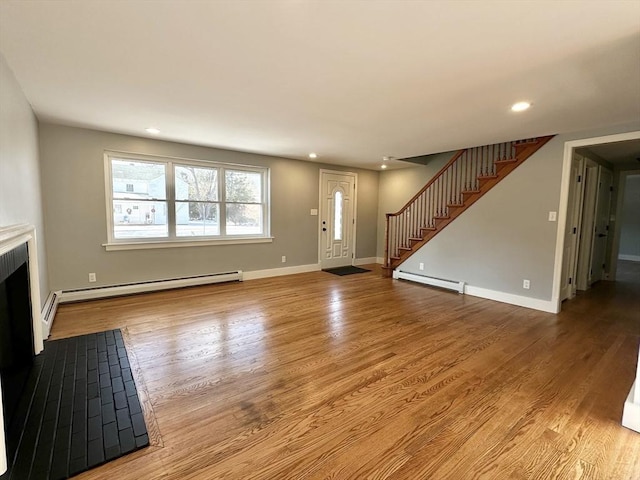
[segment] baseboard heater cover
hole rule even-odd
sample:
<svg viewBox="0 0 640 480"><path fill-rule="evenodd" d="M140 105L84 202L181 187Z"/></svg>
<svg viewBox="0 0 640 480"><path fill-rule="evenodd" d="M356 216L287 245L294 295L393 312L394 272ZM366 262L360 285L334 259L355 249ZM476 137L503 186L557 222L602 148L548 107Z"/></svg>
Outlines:
<svg viewBox="0 0 640 480"><path fill-rule="evenodd" d="M407 280L427 285L456 291L462 295L464 292L465 282L448 280L439 278L405 272L398 270L393 270L393 278Z"/></svg>
<svg viewBox="0 0 640 480"><path fill-rule="evenodd" d="M60 297L60 303L72 302L117 296L129 295L139 293L194 286L217 283L239 281L243 281L243 272L239 270L237 271L195 276L185 277L172 279L156 280L134 283L80 289L68 290L62 290Z"/></svg>
<svg viewBox="0 0 640 480"><path fill-rule="evenodd" d="M45 304L41 313L41 317L43 325L43 338L48 338L51 328L57 309L59 303L61 299L61 291L56 291L50 293Z"/></svg>

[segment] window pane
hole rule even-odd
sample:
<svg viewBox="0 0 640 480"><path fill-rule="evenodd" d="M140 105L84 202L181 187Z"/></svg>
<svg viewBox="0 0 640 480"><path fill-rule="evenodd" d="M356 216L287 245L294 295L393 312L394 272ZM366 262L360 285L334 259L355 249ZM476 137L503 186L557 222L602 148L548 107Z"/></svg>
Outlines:
<svg viewBox="0 0 640 480"><path fill-rule="evenodd" d="M208 236L220 235L219 218L219 205L215 203L201 202L176 202L176 236L181 237Z"/></svg>
<svg viewBox="0 0 640 480"><path fill-rule="evenodd" d="M140 199L144 200L155 199L166 200L165 173L165 168L164 164L126 160L119 160L113 159L111 164L112 166L112 179L113 199Z"/></svg>
<svg viewBox="0 0 640 480"><path fill-rule="evenodd" d="M248 204L236 203L238 204L226 204L226 235L245 235L262 234L263 230L262 205Z"/></svg>
<svg viewBox="0 0 640 480"><path fill-rule="evenodd" d="M342 219L343 197L342 192L337 191L334 196L334 240L342 240Z"/></svg>
<svg viewBox="0 0 640 480"><path fill-rule="evenodd" d="M160 238L168 236L167 217L167 202L159 201L129 200L113 199L114 238L119 239L142 238Z"/></svg>
<svg viewBox="0 0 640 480"><path fill-rule="evenodd" d="M254 172L227 170L225 172L225 186L226 202L262 203L262 173Z"/></svg>
<svg viewBox="0 0 640 480"><path fill-rule="evenodd" d="M218 201L218 179L217 181L218 170L214 168L210 168L189 166L175 166L175 186L176 200L190 200L204 202Z"/></svg>

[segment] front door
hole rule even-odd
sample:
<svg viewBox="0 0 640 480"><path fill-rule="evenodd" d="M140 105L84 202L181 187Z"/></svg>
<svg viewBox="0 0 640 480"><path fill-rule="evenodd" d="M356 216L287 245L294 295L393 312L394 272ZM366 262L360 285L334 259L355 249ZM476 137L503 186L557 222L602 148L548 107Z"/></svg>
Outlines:
<svg viewBox="0 0 640 480"><path fill-rule="evenodd" d="M320 187L320 262L323 269L352 265L354 257L355 219L355 204L356 174L321 170Z"/></svg>

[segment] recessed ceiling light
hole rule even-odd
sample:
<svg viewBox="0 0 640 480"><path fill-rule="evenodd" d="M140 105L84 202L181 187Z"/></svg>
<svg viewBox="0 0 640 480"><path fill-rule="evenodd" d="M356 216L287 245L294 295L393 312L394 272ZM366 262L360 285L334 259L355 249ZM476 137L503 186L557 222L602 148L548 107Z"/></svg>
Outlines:
<svg viewBox="0 0 640 480"><path fill-rule="evenodd" d="M145 129L147 133L154 134L154 135L160 133L160 130L156 128L152 127L150 127Z"/></svg>
<svg viewBox="0 0 640 480"><path fill-rule="evenodd" d="M387 156L385 156L382 158L383 162L389 160L389 157Z"/></svg>
<svg viewBox="0 0 640 480"><path fill-rule="evenodd" d="M382 164L381 167L381 169L386 169L387 167L387 165L386 164Z"/></svg>
<svg viewBox="0 0 640 480"><path fill-rule="evenodd" d="M532 105L528 102L522 101L523 102L518 102L514 104L511 108L512 111L517 112L521 112L527 110Z"/></svg>
<svg viewBox="0 0 640 480"><path fill-rule="evenodd" d="M309 153L308 157L312 159L316 159L318 156L317 154L312 152L313 153Z"/></svg>

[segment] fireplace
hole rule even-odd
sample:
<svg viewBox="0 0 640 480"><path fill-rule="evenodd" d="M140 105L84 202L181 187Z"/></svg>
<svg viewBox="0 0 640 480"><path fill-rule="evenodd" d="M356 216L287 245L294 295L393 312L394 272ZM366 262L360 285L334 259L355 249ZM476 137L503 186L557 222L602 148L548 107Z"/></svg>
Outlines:
<svg viewBox="0 0 640 480"><path fill-rule="evenodd" d="M36 240L34 227L27 225L18 225L0 228L0 415L0 475L7 470L7 455L12 455L16 445L6 434L32 364L34 356L42 351L43 347L42 325L40 315L40 299Z"/></svg>
<svg viewBox="0 0 640 480"><path fill-rule="evenodd" d="M33 336L33 329L29 283L28 260L28 249L26 243L0 256L0 379L2 386L4 423L9 431L20 398L25 386L34 359ZM8 457L12 458L15 453L19 438L13 438L9 435L6 439L6 448Z"/></svg>

